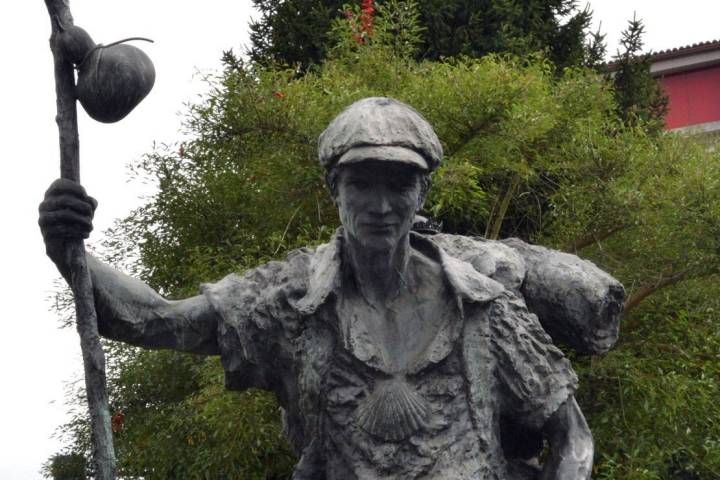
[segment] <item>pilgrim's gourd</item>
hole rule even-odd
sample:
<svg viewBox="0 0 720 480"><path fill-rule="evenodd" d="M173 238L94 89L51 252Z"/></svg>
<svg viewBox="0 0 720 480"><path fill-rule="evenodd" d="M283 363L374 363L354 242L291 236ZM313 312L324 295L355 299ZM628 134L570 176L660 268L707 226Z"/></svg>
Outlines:
<svg viewBox="0 0 720 480"><path fill-rule="evenodd" d="M153 87L155 79L155 69L149 57L139 48L123 43L129 40L147 40L139 38L126 39L106 45L96 44L85 30L74 25L69 27L63 27L60 36L60 42L66 58L77 66L77 98L90 117L105 124L119 121L131 112L147 95Z"/></svg>
<svg viewBox="0 0 720 480"><path fill-rule="evenodd" d="M74 25L67 27L63 27L59 34L59 40L67 60L71 61L75 65L81 64L84 58L96 45L88 33L80 27Z"/></svg>

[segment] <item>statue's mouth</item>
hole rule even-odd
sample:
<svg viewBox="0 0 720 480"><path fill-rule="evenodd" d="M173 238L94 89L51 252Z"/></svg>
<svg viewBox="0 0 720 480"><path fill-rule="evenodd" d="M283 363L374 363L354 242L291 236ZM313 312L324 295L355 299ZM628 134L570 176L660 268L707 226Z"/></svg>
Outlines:
<svg viewBox="0 0 720 480"><path fill-rule="evenodd" d="M398 224L394 222L367 222L361 224L361 228L367 232L372 234L377 233L383 234L390 233L398 228Z"/></svg>

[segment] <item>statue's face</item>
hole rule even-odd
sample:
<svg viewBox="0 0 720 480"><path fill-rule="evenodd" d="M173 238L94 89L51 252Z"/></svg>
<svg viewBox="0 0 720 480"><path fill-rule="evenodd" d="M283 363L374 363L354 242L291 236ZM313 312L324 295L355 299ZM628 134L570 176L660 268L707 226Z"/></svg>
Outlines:
<svg viewBox="0 0 720 480"><path fill-rule="evenodd" d="M410 230L416 213L423 204L422 171L416 168L399 162L368 161L341 166L337 177L335 201L338 207L340 218L347 235L364 247L375 249L392 249Z"/></svg>

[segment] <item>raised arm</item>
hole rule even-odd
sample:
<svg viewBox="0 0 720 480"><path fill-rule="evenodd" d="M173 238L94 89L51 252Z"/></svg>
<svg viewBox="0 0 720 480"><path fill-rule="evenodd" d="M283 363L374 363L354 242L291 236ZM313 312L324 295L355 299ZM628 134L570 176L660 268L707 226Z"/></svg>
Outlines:
<svg viewBox="0 0 720 480"><path fill-rule="evenodd" d="M200 295L177 301L166 300L143 282L123 274L88 255L88 265L90 269L94 288L99 332L105 337L148 348L168 348L188 352L204 354L219 354L217 342L217 315L204 296Z"/></svg>
<svg viewBox="0 0 720 480"><path fill-rule="evenodd" d="M189 352L205 354L218 354L217 335L218 316L203 295L177 301L166 300L147 285L108 266L88 254L87 262L92 278L100 334L109 338L148 348L168 348ZM64 245L68 238L87 237L92 229L92 218L96 203L79 184L65 180L58 180L51 185L41 205L39 222L45 242L47 253L67 280L68 276Z"/></svg>

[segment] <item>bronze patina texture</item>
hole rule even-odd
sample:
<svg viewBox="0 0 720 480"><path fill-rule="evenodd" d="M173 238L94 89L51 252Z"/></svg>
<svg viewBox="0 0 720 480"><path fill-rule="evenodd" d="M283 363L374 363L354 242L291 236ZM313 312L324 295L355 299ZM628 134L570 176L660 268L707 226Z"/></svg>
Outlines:
<svg viewBox="0 0 720 480"><path fill-rule="evenodd" d="M624 296L623 286L593 264L574 256L512 239L497 241L437 233L438 226L415 215L421 210L430 184L429 175L442 161L442 146L429 123L413 108L393 99L374 97L358 101L340 114L320 137L319 155L342 225L328 243L313 249L302 248L277 261L202 286L199 296L170 302L142 283L88 257L101 335L148 348L165 348L221 356L228 389L263 388L274 392L283 410L287 437L300 459L293 476L294 480L403 479L511 480L590 479L593 456L592 435L575 400L578 380L568 360L553 343L560 340L579 352L605 353L616 341ZM67 272L61 248L79 211L92 212L92 202L73 185L52 185L41 208L41 223L49 254L62 272ZM89 213L82 224L91 225Z"/></svg>

